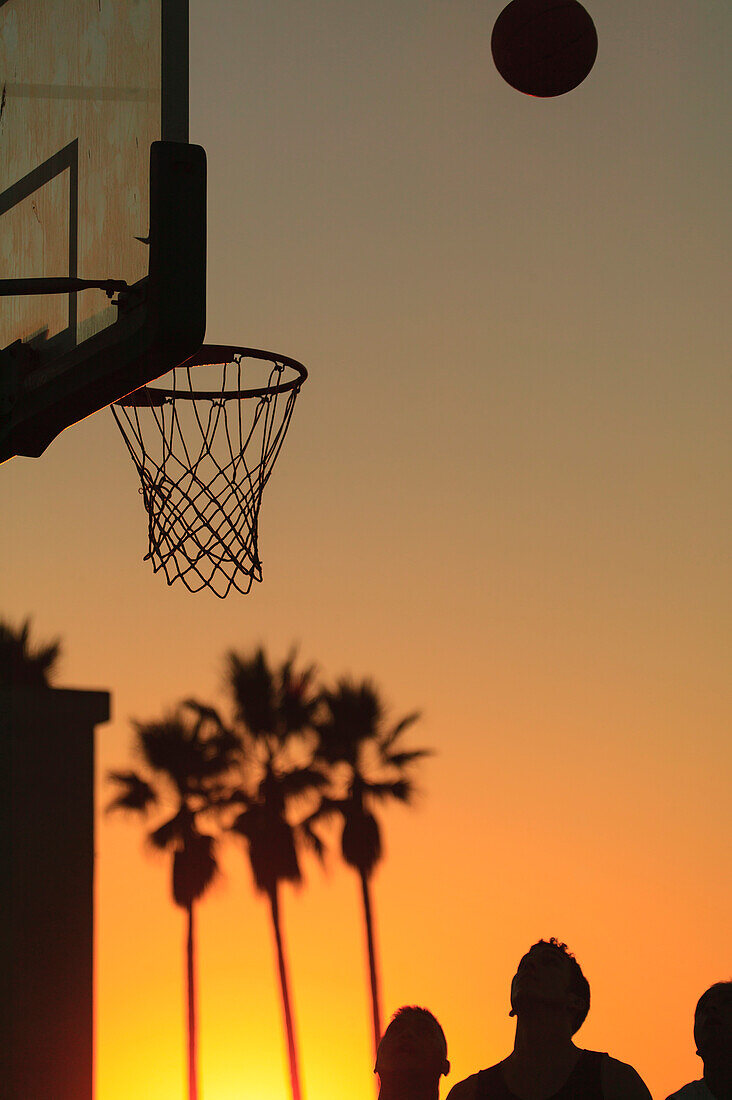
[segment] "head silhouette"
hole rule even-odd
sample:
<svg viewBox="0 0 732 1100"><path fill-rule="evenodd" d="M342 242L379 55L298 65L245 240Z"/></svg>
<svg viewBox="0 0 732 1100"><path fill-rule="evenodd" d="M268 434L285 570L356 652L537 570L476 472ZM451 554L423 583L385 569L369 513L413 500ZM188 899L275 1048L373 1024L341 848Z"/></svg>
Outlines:
<svg viewBox="0 0 732 1100"><path fill-rule="evenodd" d="M708 1063L720 1066L725 1065L732 1070L732 1001L732 980L715 983L703 993L696 1006L694 1021L694 1037L698 1054L705 1063L705 1070Z"/></svg>
<svg viewBox="0 0 732 1100"><path fill-rule="evenodd" d="M404 1006L395 1013L379 1044L375 1068L380 1080L380 1099L386 1100L437 1100L439 1089L439 1078L449 1072L450 1065L447 1056L447 1046L444 1032L434 1015L425 1008L414 1006Z"/></svg>
<svg viewBox="0 0 732 1100"><path fill-rule="evenodd" d="M534 944L520 962L511 985L511 1014L520 1017L550 1007L555 1015L565 1015L571 1036L580 1028L588 1013L590 1005L590 988L578 962L563 943L552 937L549 941L541 940Z"/></svg>

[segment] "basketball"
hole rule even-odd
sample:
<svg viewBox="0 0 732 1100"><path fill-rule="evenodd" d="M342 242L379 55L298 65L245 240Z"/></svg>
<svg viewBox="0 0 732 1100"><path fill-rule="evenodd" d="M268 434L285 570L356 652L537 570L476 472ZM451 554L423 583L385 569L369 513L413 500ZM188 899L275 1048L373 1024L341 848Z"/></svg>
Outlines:
<svg viewBox="0 0 732 1100"><path fill-rule="evenodd" d="M496 19L491 40L491 51L497 70L507 83L523 93L537 97L553 97L567 93L576 87L587 77L595 62L598 46L597 33L592 19L579 0L511 0Z"/></svg>

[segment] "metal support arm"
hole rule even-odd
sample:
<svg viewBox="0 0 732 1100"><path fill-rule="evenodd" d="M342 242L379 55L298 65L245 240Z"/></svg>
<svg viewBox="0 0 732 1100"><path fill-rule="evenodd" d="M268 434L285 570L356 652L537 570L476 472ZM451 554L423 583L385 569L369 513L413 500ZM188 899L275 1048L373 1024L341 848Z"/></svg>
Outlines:
<svg viewBox="0 0 732 1100"><path fill-rule="evenodd" d="M127 291L129 287L124 280L89 280L71 277L50 278L0 279L0 296L51 294L73 293L79 291L89 289L99 289L104 291L110 299L115 293Z"/></svg>

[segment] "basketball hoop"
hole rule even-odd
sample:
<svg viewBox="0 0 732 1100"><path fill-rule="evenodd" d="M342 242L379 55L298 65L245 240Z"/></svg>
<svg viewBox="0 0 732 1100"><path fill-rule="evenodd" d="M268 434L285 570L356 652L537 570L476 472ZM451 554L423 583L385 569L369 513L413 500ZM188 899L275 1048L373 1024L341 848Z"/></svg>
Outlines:
<svg viewBox="0 0 732 1100"><path fill-rule="evenodd" d="M233 587L246 594L254 581L262 581L262 570L258 550L258 519L262 493L284 440L300 388L307 377L305 366L288 357L254 349L205 344L196 355L172 371L170 387L145 386L110 406L137 469L148 520L149 550L144 560L151 559L154 573L163 569L169 585L180 578L191 593L207 588L223 599Z"/></svg>

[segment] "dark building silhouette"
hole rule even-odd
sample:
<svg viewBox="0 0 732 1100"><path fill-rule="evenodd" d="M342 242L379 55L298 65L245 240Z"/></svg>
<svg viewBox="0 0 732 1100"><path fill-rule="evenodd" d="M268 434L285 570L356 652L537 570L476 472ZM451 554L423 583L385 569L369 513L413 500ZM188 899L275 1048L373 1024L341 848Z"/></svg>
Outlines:
<svg viewBox="0 0 732 1100"><path fill-rule="evenodd" d="M18 1100L91 1100L93 1088L93 925L94 819L94 728L109 719L110 699L108 692L2 686L0 690L0 843L2 854L2 905L5 925L2 977L3 1048L9 1061L2 1069L3 1095Z"/></svg>

